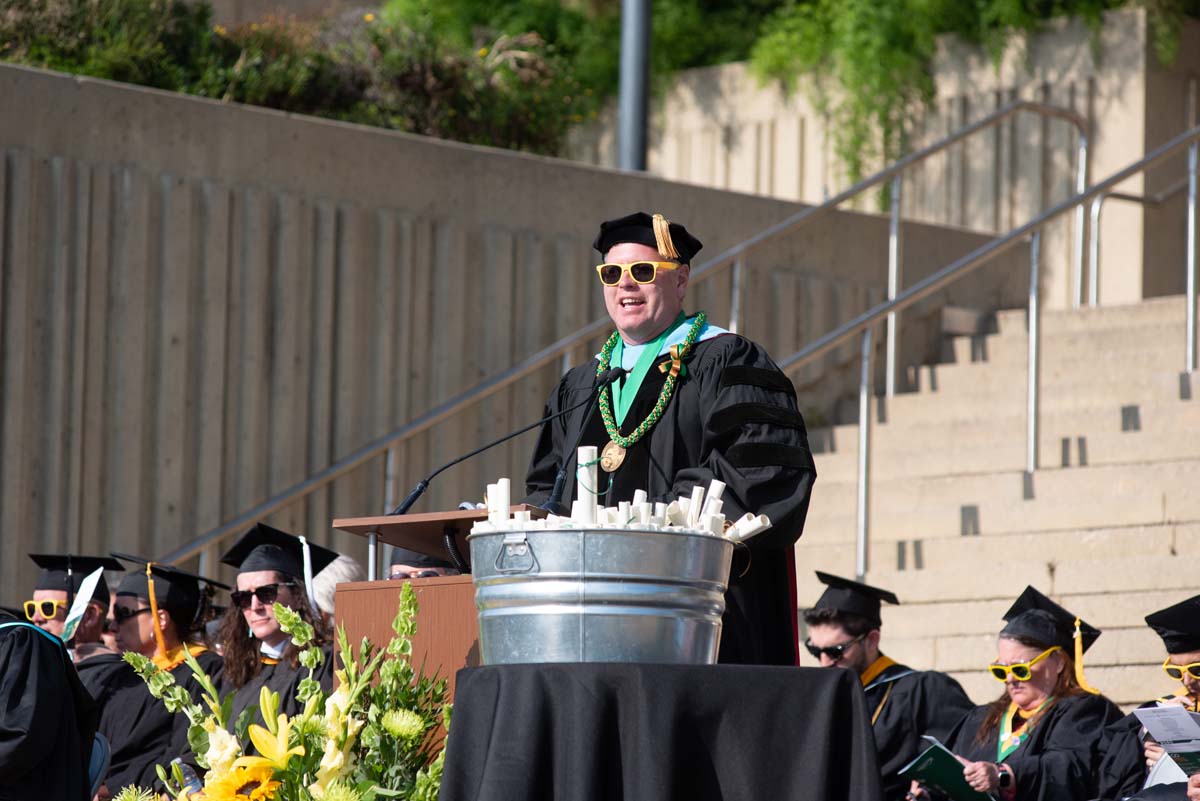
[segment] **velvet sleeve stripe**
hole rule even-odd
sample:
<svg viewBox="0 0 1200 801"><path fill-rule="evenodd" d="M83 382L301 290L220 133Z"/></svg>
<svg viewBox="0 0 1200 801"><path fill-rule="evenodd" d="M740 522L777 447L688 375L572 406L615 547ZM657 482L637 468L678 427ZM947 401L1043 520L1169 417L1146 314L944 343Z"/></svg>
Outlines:
<svg viewBox="0 0 1200 801"><path fill-rule="evenodd" d="M733 386L747 385L794 395L795 391L791 381L778 370L740 365L733 365L725 368L721 373L720 385L722 389Z"/></svg>
<svg viewBox="0 0 1200 801"><path fill-rule="evenodd" d="M807 448L771 443L738 443L729 449L726 456L730 464L738 468L773 467L783 467L814 470L814 463L811 455Z"/></svg>
<svg viewBox="0 0 1200 801"><path fill-rule="evenodd" d="M762 403L741 403L722 408L711 415L708 426L713 433L720 435L736 430L749 423L765 423L804 430L803 418L797 411L779 406Z"/></svg>

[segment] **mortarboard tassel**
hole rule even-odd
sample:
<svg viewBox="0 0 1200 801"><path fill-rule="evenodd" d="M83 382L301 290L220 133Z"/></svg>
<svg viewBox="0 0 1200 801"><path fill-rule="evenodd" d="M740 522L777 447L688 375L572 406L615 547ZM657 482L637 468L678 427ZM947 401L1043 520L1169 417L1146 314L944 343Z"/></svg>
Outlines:
<svg viewBox="0 0 1200 801"><path fill-rule="evenodd" d="M1083 656L1083 639L1081 629L1080 618L1075 617L1074 644L1075 676L1080 688L1089 693L1099 695L1100 691L1090 686L1086 680L1084 673Z"/></svg>
<svg viewBox="0 0 1200 801"><path fill-rule="evenodd" d="M301 535L298 538L302 548L304 577L306 594L313 612L315 615L319 609L317 605L313 588L313 576L311 552L310 548L305 537Z"/></svg>
<svg viewBox="0 0 1200 801"><path fill-rule="evenodd" d="M664 258L671 259L679 259L679 254L672 240L669 227L670 223L666 220L662 214L655 213L653 216L653 227L658 251Z"/></svg>
<svg viewBox="0 0 1200 801"><path fill-rule="evenodd" d="M157 656L162 659L166 659L167 651L162 631L159 623L158 608L152 572L153 563L147 561L146 568L149 600L157 649Z"/></svg>

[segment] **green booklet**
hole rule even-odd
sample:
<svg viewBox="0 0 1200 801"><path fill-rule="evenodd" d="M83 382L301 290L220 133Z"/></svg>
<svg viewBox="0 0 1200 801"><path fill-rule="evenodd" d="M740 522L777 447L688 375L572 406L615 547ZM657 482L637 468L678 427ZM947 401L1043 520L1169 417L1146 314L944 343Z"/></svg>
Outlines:
<svg viewBox="0 0 1200 801"><path fill-rule="evenodd" d="M939 791L954 801L991 801L992 796L973 789L967 782L963 774L964 767L957 757L934 737L922 736L929 743L929 747L898 772L900 776L920 782Z"/></svg>

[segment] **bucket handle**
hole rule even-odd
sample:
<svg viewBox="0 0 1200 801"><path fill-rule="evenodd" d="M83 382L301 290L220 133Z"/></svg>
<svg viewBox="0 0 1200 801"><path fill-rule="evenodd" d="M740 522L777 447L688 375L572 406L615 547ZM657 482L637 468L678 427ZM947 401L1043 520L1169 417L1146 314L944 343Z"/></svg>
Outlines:
<svg viewBox="0 0 1200 801"><path fill-rule="evenodd" d="M502 574L510 574L529 573L539 567L535 554L524 533L520 532L506 533L494 564L495 572ZM504 566L509 559L517 562L512 566Z"/></svg>

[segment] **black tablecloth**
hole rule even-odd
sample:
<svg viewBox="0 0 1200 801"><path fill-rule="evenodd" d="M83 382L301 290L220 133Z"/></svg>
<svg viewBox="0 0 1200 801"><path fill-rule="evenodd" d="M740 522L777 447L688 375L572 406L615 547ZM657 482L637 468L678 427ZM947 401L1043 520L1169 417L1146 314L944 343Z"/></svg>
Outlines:
<svg viewBox="0 0 1200 801"><path fill-rule="evenodd" d="M656 799L778 801L875 801L881 797L874 744L858 678L846 670L743 666L674 666L611 664L547 664L466 668L459 672L440 801L652 801Z"/></svg>

